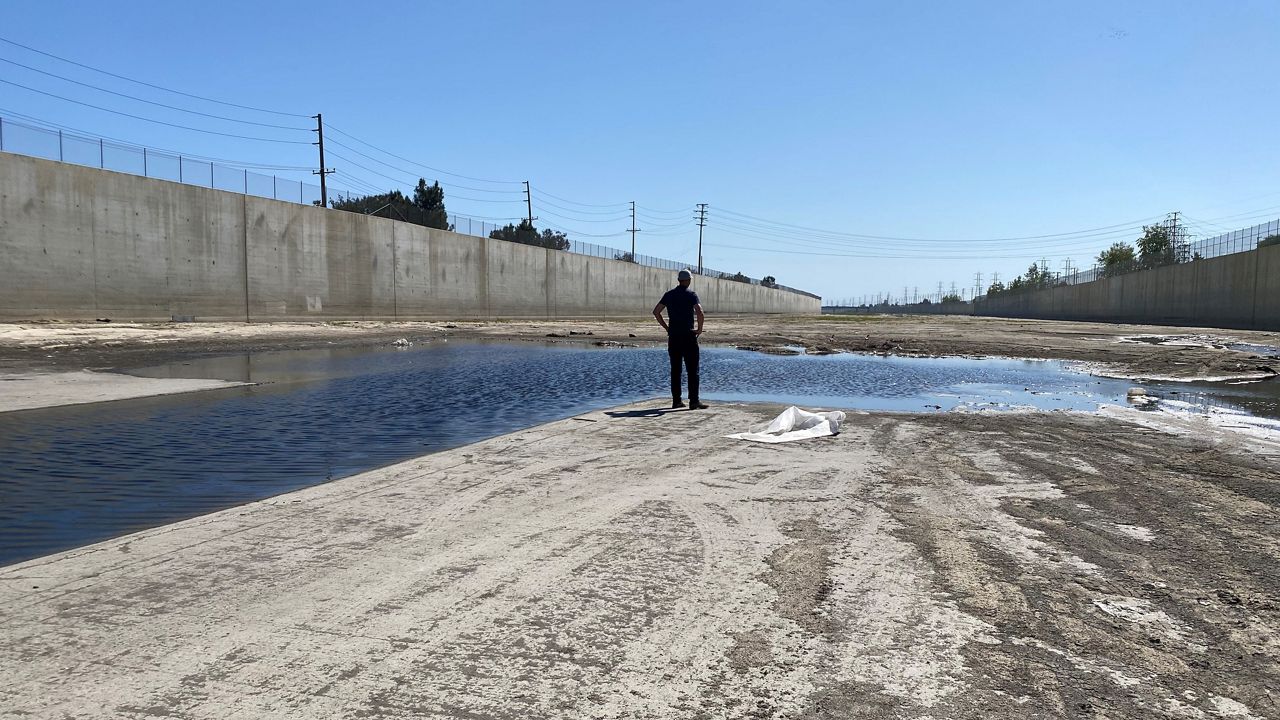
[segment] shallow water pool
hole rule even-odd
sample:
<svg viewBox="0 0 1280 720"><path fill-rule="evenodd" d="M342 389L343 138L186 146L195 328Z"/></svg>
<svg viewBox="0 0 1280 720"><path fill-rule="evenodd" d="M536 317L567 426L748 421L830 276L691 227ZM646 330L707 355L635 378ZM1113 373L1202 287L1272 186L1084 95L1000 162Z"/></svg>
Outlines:
<svg viewBox="0 0 1280 720"><path fill-rule="evenodd" d="M584 412L668 394L665 348L609 349L522 344L435 342L415 347L281 352L213 358L137 370L143 376L215 378L253 382L259 385L170 396L0 414L0 564L6 564L198 515ZM768 401L808 407L923 412L989 408L1094 409L1100 403L1122 403L1130 381L1094 378L1052 361L993 359L923 359L848 355L783 357L708 347L703 352L703 397L707 402ZM1233 386L1227 403L1253 402L1253 412L1275 412L1275 401L1251 386ZM1152 388L1193 399L1198 387L1170 383Z"/></svg>

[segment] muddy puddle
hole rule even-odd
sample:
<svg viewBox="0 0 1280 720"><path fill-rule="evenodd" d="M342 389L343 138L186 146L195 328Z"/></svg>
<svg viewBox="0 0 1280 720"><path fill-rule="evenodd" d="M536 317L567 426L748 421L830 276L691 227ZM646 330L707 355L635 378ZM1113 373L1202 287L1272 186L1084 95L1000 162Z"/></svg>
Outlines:
<svg viewBox="0 0 1280 720"><path fill-rule="evenodd" d="M132 371L146 377L215 378L257 383L251 386L172 396L0 414L0 566L225 508L573 415L667 394L667 357L664 348L591 348L522 344L437 342L413 347L264 353L197 360ZM809 407L916 412L999 410L1092 410L1104 403L1122 403L1133 381L1091 377L1059 362L1003 359L903 358L857 355L781 356L709 347L703 351L703 397L709 402L768 401ZM1144 384L1156 396L1280 417L1280 383L1270 382L1243 385L1167 383Z"/></svg>

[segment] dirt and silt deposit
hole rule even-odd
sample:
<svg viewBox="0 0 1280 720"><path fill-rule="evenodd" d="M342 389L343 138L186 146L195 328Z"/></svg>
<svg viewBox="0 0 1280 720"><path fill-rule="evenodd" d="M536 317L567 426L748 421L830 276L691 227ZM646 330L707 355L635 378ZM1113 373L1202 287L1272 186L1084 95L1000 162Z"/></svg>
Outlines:
<svg viewBox="0 0 1280 720"><path fill-rule="evenodd" d="M1225 330L947 316L834 315L710 317L702 344L752 348L764 351L857 352L928 356L961 355L1076 360L1099 364L1099 370L1116 376L1178 379L1273 376L1280 370L1280 359L1229 347L1233 343L1280 346L1280 332ZM629 320L271 323L25 323L0 325L0 369L31 370L138 367L198 355L391 343L400 339L417 342L454 338L621 345L651 345L665 343L664 331L650 318ZM1171 337L1173 341L1160 343L1136 340Z"/></svg>
<svg viewBox="0 0 1280 720"><path fill-rule="evenodd" d="M777 414L778 407L728 404L703 412L670 412L653 402L568 419L264 501L0 570L0 656L13 671L0 692L0 705L41 716L122 717L174 716L720 718L1280 718L1280 441L1191 418L1120 408L1094 413L851 414L839 436L778 447L723 438ZM1109 363L1116 374L1183 377L1261 374L1276 361L1261 353L1230 350L1231 342L1276 345L1274 334L942 318L713 320L707 341L734 345L1050 357ZM228 332L233 338L88 348L113 341L95 327L37 326L45 334L27 350L16 346L13 329L0 333L9 366L29 372L47 361L67 369L126 366L144 358L298 346L275 330L181 326L160 332ZM297 344L487 337L574 342L653 343L661 337L642 323L561 323L302 326ZM1119 341L1120 337L1184 335L1181 346Z"/></svg>

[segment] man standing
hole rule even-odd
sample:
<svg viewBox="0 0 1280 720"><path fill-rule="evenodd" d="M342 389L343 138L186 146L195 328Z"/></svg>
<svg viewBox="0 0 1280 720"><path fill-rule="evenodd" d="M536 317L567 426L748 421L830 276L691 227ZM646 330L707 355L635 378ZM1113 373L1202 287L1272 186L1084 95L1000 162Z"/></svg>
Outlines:
<svg viewBox="0 0 1280 720"><path fill-rule="evenodd" d="M678 272L678 286L666 292L660 301L653 309L653 315L668 333L668 349L671 371L672 408L686 407L681 399L681 364L685 366L688 378L689 406L690 410L703 409L709 407L699 401L699 349L698 338L703 333L704 314L697 294L689 289L692 276L688 268ZM669 323L663 319L662 313L665 308L668 314Z"/></svg>

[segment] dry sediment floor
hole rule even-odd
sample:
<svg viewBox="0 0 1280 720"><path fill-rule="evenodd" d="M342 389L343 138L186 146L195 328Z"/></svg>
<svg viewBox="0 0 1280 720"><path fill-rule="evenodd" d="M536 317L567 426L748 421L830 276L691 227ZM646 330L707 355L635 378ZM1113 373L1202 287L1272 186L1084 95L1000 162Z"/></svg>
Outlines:
<svg viewBox="0 0 1280 720"><path fill-rule="evenodd" d="M1077 414L852 415L840 436L786 445L759 445L722 438L773 416L777 406L718 406L708 411L668 412L649 403L573 418L163 528L0 570L0 708L14 716L98 718L913 718L1280 718L1280 471L1280 446L1244 445L1219 431L1173 434L1117 419Z"/></svg>

